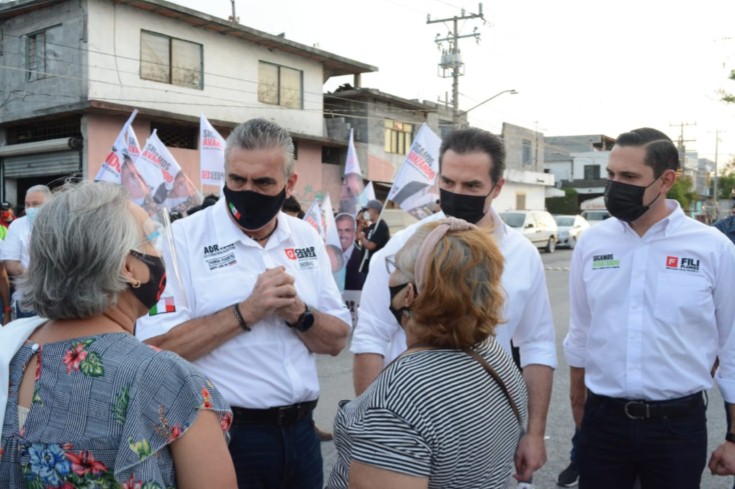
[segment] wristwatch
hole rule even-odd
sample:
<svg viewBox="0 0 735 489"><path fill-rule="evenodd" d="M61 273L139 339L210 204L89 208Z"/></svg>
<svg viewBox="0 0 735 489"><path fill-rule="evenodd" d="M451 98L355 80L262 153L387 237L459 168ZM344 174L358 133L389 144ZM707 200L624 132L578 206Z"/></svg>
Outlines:
<svg viewBox="0 0 735 489"><path fill-rule="evenodd" d="M308 306L305 303L305 310L298 318L295 323L286 322L287 326L298 331L303 333L307 331L313 326L314 322L314 317Z"/></svg>
<svg viewBox="0 0 735 489"><path fill-rule="evenodd" d="M730 432L729 432L727 433L726 434L726 438L725 436L726 441L730 442L735 443L735 434Z"/></svg>

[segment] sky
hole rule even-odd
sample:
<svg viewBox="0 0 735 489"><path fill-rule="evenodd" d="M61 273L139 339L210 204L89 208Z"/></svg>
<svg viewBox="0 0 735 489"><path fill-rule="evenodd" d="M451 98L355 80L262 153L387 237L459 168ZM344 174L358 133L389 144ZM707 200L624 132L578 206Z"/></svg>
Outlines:
<svg viewBox="0 0 735 489"><path fill-rule="evenodd" d="M470 37L459 41L465 72L459 80L459 108L464 111L505 90L517 90L516 96L507 92L469 112L470 124L500 134L504 122L540 131L546 136L601 134L614 137L627 130L647 126L661 130L675 140L682 137L688 150L697 150L700 158L717 159L721 168L735 157L735 105L719 101L719 89L735 93L735 82L727 78L735 66L735 0L699 0L695 2L672 2L668 0L556 0L503 0L482 3L483 18L458 22L460 36L480 32L479 43ZM240 24L273 34L285 33L285 38L380 68L377 73L362 75L362 86L410 99L451 101L452 79L438 76L441 51L433 39L448 36L453 22L427 24L427 14L433 20L480 12L477 0L234 0ZM231 0L174 0L178 4L226 19L232 12ZM337 77L325 83L325 90L332 91L343 83L352 83L352 77Z"/></svg>

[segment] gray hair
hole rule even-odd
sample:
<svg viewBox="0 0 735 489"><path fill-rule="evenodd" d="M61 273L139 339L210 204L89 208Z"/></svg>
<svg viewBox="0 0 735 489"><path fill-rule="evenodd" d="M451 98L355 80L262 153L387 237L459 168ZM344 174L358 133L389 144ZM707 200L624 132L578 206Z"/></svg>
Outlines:
<svg viewBox="0 0 735 489"><path fill-rule="evenodd" d="M295 150L293 141L289 133L284 129L272 122L262 118L256 118L245 122L236 127L231 133L226 140L225 153L225 166L227 166L230 152L234 148L249 150L253 150L269 148L281 148L284 153L284 173L287 178L292 175L294 168L294 158Z"/></svg>
<svg viewBox="0 0 735 489"><path fill-rule="evenodd" d="M335 218L335 223L340 222L338 221L350 220L354 229L356 229L356 220L354 216L348 213L339 213Z"/></svg>
<svg viewBox="0 0 735 489"><path fill-rule="evenodd" d="M85 181L77 184L67 183L41 209L35 221L30 241L30 265L18 283L24 292L23 307L49 319L69 319L90 317L104 312L117 301L118 294L129 286L122 273L126 256L143 241L142 231L129 209L128 194L122 186L109 183Z"/></svg>
<svg viewBox="0 0 735 489"><path fill-rule="evenodd" d="M33 185L35 186L31 186L26 192L26 196L30 193L35 193L33 192L41 193L44 195L47 201L51 198L52 194L50 189L48 186L44 185Z"/></svg>

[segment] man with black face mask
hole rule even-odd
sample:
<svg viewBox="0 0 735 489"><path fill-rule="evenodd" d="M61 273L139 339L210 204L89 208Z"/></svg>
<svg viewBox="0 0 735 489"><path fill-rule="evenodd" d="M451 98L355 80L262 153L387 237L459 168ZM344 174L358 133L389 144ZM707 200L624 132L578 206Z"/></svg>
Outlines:
<svg viewBox="0 0 735 489"><path fill-rule="evenodd" d="M526 482L546 461L544 438L546 420L556 359L555 335L542 262L536 249L525 237L505 225L492 207L492 202L500 193L504 184L505 149L500 138L486 131L470 128L455 131L445 138L440 148L438 185L442 210L409 227L391 239L385 247L374 256L363 290L351 351L355 354L353 371L355 390L358 395L375 379L384 366L406 349L405 335L390 309L389 276L383 262L398 251L422 223L448 216L464 219L486 230L496 239L506 261L501 283L507 295L503 318L507 321L496 329L498 342L510 353L511 341L520 348L523 375L529 391L529 423L516 451L516 479Z"/></svg>
<svg viewBox="0 0 735 489"><path fill-rule="evenodd" d="M581 429L577 457L580 488L609 489L631 487L637 477L643 488L698 488L706 461L707 439L705 392L713 386L711 371L717 357L720 362L715 378L729 411L735 414L735 302L732 298L732 278L735 274L735 247L715 229L686 216L677 201L665 199L680 170L679 151L664 133L647 127L620 134L611 152L607 166L608 181L605 193L606 206L612 217L590 228L573 251L570 280L570 327L563 346L570 369L570 395L575 423ZM710 470L721 475L735 471L735 432L731 432L710 459Z"/></svg>
<svg viewBox="0 0 735 489"><path fill-rule="evenodd" d="M315 353L339 354L350 331L351 318L332 276L329 259L322 239L307 222L280 212L285 199L292 194L298 177L294 170L294 145L287 131L264 119L253 119L235 128L226 141L224 197L213 205L175 223L172 228L184 291L179 289L176 280L170 280L162 298L171 312L148 317L138 323L138 336L153 345L173 351L194 362L213 381L232 408L234 416L229 447L240 488L290 488L321 489L324 481L320 444L315 431L312 416L319 394Z"/></svg>

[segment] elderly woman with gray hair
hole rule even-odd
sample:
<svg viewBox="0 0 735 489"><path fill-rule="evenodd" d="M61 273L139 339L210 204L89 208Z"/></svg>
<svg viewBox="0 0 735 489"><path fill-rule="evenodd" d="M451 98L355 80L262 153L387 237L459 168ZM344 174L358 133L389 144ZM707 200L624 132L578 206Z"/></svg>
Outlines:
<svg viewBox="0 0 735 489"><path fill-rule="evenodd" d="M500 281L503 268L503 258L497 246L485 232L459 219L448 218L423 225L395 256L385 258L389 273L390 309L406 332L408 347L405 353L392 362L360 397L342 406L335 420L334 435L339 457L327 488L357 488L378 487L382 489L455 488L505 488L510 476L515 449L527 416L527 392L519 370L493 337L495 327L499 323L503 297Z"/></svg>
<svg viewBox="0 0 735 489"><path fill-rule="evenodd" d="M30 244L30 265L22 279L25 305L42 316L18 320L0 329L0 418L3 422L0 450L0 487L5 489L28 488L120 487L124 489L151 488L236 487L235 477L224 434L230 426L231 412L213 385L191 365L173 353L154 350L133 337L136 320L156 304L167 279L160 251L154 246L161 232L142 209L131 202L122 186L87 182L69 186L46 203L36 218Z"/></svg>

